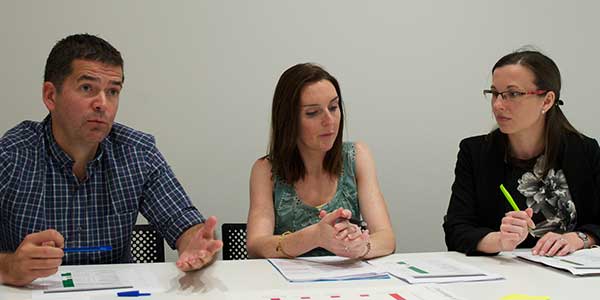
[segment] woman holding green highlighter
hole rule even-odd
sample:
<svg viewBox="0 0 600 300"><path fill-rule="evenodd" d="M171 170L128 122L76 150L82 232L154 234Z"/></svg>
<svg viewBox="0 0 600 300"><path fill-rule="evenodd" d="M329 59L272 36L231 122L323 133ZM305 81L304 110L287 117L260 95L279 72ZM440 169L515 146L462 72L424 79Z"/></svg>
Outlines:
<svg viewBox="0 0 600 300"><path fill-rule="evenodd" d="M518 247L531 248L534 255L561 256L583 248L588 248L600 242L600 150L597 141L581 134L567 120L560 107L564 104L560 97L561 81L559 69L551 59L537 51L520 51L503 56L492 69L492 86L482 92L490 101L498 127L488 134L464 139L460 144L451 198L443 226L448 250L464 252L469 255L494 254L503 251L511 251Z"/></svg>

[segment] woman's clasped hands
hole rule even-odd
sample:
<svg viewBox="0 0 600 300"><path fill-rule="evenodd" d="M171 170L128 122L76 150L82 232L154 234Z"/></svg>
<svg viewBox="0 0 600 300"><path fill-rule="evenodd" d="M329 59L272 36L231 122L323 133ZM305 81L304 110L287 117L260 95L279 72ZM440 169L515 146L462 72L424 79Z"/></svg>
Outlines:
<svg viewBox="0 0 600 300"><path fill-rule="evenodd" d="M322 209L319 213L320 220L319 225L320 239L321 247L326 249L338 256L352 258L362 258L369 252L370 248L369 230L363 230L357 225L350 222L352 215L350 210L339 208L329 214Z"/></svg>

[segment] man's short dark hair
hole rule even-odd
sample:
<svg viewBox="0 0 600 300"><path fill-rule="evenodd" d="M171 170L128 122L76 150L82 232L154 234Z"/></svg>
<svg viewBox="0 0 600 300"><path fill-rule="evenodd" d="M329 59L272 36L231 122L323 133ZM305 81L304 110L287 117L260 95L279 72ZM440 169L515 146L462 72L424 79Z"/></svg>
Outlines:
<svg viewBox="0 0 600 300"><path fill-rule="evenodd" d="M72 61L79 59L100 62L108 65L121 67L123 70L123 60L119 51L103 39L94 35L86 34L76 34L67 37L59 41L52 49L47 59L44 74L44 82L52 82L59 92L65 79L72 73Z"/></svg>

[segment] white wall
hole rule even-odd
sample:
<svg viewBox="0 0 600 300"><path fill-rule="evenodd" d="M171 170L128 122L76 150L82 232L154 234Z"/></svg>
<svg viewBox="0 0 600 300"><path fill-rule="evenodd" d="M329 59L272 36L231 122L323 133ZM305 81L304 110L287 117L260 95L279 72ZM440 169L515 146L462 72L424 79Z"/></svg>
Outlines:
<svg viewBox="0 0 600 300"><path fill-rule="evenodd" d="M45 59L56 41L71 33L88 32L104 37L124 54L126 82L117 121L156 135L159 146L195 203L205 215L217 215L221 222L245 222L248 208L248 180L250 168L256 158L265 154L268 138L271 98L278 77L288 66L305 61L321 63L340 81L347 114L346 140L363 140L370 146L376 159L381 187L388 203L397 237L397 252L445 250L441 225L449 197L458 145L461 138L487 132L494 124L488 104L480 92L490 84L490 69L499 57L527 44L535 45L557 61L564 78L564 110L574 125L588 135L596 138L600 135L597 72L600 67L598 34L600 3L591 1L281 1L22 1L3 1L0 5L0 84L1 90L0 131L4 132L24 119L40 120L47 114L41 100L41 88Z"/></svg>

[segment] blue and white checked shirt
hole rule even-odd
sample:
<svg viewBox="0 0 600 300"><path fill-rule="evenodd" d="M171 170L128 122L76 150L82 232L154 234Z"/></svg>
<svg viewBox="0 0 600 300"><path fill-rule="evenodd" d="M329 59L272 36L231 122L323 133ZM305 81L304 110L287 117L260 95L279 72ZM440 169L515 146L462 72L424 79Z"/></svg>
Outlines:
<svg viewBox="0 0 600 300"><path fill-rule="evenodd" d="M65 247L79 247L109 245L113 246L113 251L93 253L66 253L62 264L98 264L131 262L130 247L132 231L139 211L155 226L173 249L178 237L189 227L204 222L204 218L193 205L156 146L152 136L117 123L113 125L111 132L101 143L95 157L87 166L87 179L80 183L72 171L73 162L55 141L52 134L50 116L41 122L25 121L7 132L0 140L0 252L14 252L27 234L53 228L60 232L65 238Z"/></svg>

